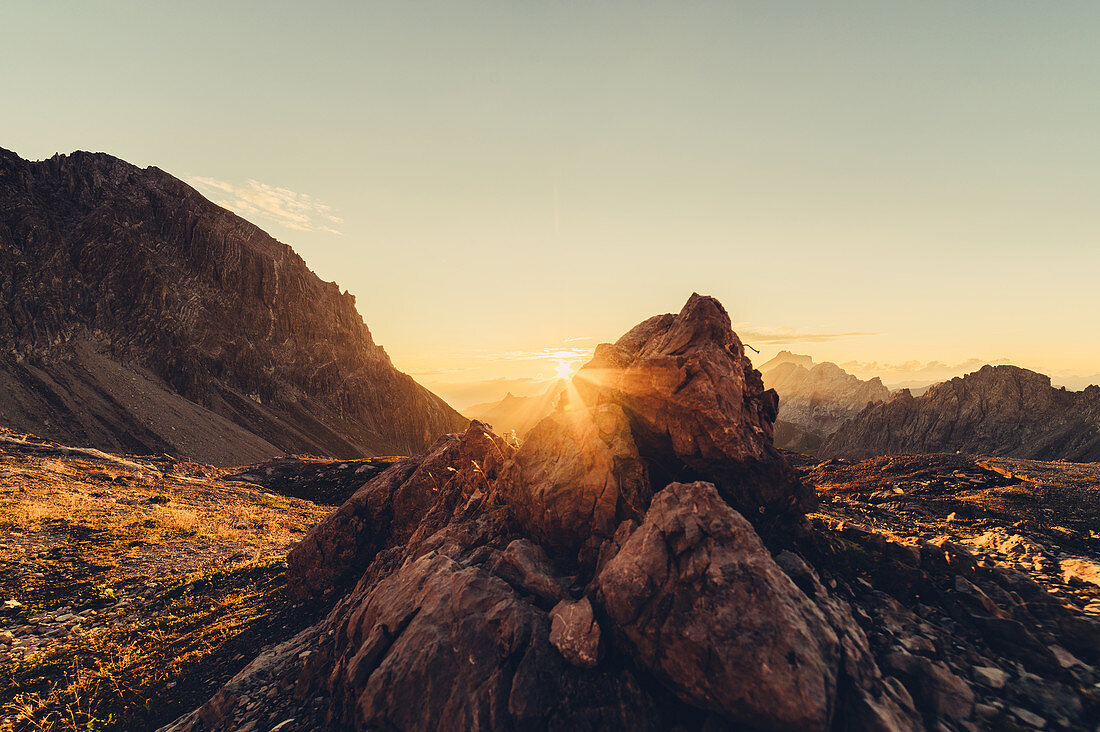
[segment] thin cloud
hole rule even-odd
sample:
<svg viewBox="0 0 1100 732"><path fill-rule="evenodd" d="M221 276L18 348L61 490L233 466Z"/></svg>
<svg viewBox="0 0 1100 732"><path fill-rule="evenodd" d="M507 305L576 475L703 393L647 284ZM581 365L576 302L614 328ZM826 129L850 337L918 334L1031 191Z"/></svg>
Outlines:
<svg viewBox="0 0 1100 732"><path fill-rule="evenodd" d="M840 367L860 378L880 377L888 386L921 386L944 381L976 371L986 365L1003 365L1011 363L1007 358L989 359L970 358L956 363L949 363L937 360L927 361L912 360L900 362L860 361L852 360L840 363Z"/></svg>
<svg viewBox="0 0 1100 732"><path fill-rule="evenodd" d="M1009 359L1001 358L990 360L971 358L957 363L946 363L938 360L926 361L913 360L896 363L873 361L861 361L853 360L839 364L844 368L851 368L866 371L874 371L890 373L903 373L919 376L928 375L938 377L948 374L967 373L979 369L985 365L1003 365L1011 363Z"/></svg>
<svg viewBox="0 0 1100 732"><path fill-rule="evenodd" d="M273 186L250 179L243 185L202 176L191 176L187 180L194 188L211 197L213 202L244 217L260 217L297 231L322 231L337 235L343 234L332 225L341 225L345 221L335 214L332 207L319 201L311 196L285 188Z"/></svg>
<svg viewBox="0 0 1100 732"><path fill-rule="evenodd" d="M493 361L538 361L542 360L565 361L574 361L591 358L592 349L570 348L548 348L536 351L515 351L485 355L486 360Z"/></svg>
<svg viewBox="0 0 1100 732"><path fill-rule="evenodd" d="M738 324L733 327L743 342L752 343L780 344L819 343L835 341L855 337L862 337L878 335L877 333L865 332L815 333L800 331L793 328L755 328L746 324Z"/></svg>

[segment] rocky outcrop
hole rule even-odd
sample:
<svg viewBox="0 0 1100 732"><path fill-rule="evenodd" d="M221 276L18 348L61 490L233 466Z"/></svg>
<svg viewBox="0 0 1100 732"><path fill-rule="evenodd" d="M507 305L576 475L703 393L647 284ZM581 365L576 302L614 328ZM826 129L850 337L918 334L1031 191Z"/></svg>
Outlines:
<svg viewBox="0 0 1100 732"><path fill-rule="evenodd" d="M775 358L762 365L760 369L765 385L778 393L780 401L777 423L776 445L785 449L813 453L825 438L857 415L869 404L889 401L891 391L876 377L867 381L861 380L832 363L814 364L810 357L782 351Z"/></svg>
<svg viewBox="0 0 1100 732"><path fill-rule="evenodd" d="M354 580L380 551L420 539L428 527L434 526L432 513L444 522L457 507L477 496L483 496L514 449L480 423L474 421L463 434L441 437L427 454L401 461L368 482L323 522L312 529L287 557L288 565L296 580L291 590L302 597L327 595L350 579Z"/></svg>
<svg viewBox="0 0 1100 732"><path fill-rule="evenodd" d="M498 488L499 493L530 536L557 553L582 554L582 562L592 563L604 539L610 538L621 521L642 516L652 494L647 468L635 442L626 415L618 405L602 404L590 408L559 412L544 419L534 428L503 472Z"/></svg>
<svg viewBox="0 0 1100 732"><path fill-rule="evenodd" d="M462 429L465 421L444 403L393 367L382 348L374 343L349 294L319 279L289 247L207 200L190 187L157 168L141 169L107 155L80 152L33 163L0 149L0 406L0 423L62 441L127 452L169 452L217 464L243 464L285 453L305 452L342 457L420 453L441 434Z"/></svg>
<svg viewBox="0 0 1100 732"><path fill-rule="evenodd" d="M674 481L708 480L716 485L728 502L760 526L780 522L813 506L813 495L798 482L773 445L773 425L779 405L775 391L765 390L759 373L752 366L723 306L714 299L693 294L679 314L650 317L614 343L597 346L592 360L573 378L581 406L591 408L608 402L620 406L627 415L639 452L645 456L651 482L658 487Z"/></svg>
<svg viewBox="0 0 1100 732"><path fill-rule="evenodd" d="M820 450L821 456L863 458L877 455L952 452L1009 456L1045 460L1100 461L1100 387L1091 386L1079 393L1051 387L1050 377L1013 366L986 366L977 372L934 386L918 399L903 391L888 403L869 406L825 441Z"/></svg>
<svg viewBox="0 0 1100 732"><path fill-rule="evenodd" d="M288 584L335 602L327 616L296 638L266 652L205 705L166 728L191 731L284 726L279 729L654 729L861 730L981 729L988 720L1091 729L1100 714L1099 682L1100 634L1094 621L1065 606L1024 575L974 556L956 536L906 535L874 507L932 485L919 472L902 479L871 465L872 502L838 515L847 461L826 462L810 471L836 496L806 517L813 495L769 443L775 402L741 353L720 304L694 296L682 312L646 321L613 346L601 347L570 402L535 428L517 451L481 423L439 441L429 455L399 463L373 479L311 532L289 558ZM990 537L999 550L1012 551L1023 542ZM851 516L872 517L881 529L859 525Z"/></svg>

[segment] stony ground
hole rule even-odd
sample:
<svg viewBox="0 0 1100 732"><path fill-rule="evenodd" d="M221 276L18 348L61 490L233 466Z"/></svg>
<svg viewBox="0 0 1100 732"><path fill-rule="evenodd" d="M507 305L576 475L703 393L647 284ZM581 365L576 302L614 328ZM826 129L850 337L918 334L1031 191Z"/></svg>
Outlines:
<svg viewBox="0 0 1100 732"><path fill-rule="evenodd" d="M973 702L973 724L980 729L1093 729L1100 720L1100 671L1062 645L1076 637L1073 625L1061 641L1013 620L1048 602L1062 607L1066 620L1100 617L1100 464L1078 464L944 454L877 458L862 461L832 460L817 464L802 458L803 478L817 487L823 502L811 519L826 535L840 537L848 557L836 567L836 576L846 575L850 603L862 610L871 641L888 672L904 678L914 664L936 665L935 683L918 684L926 704L942 711ZM912 583L893 575L905 564L860 566L860 560L885 548L885 555L922 557L929 545L944 549L960 573L945 583ZM998 622L972 622L987 615Z"/></svg>
<svg viewBox="0 0 1100 732"><path fill-rule="evenodd" d="M290 605L285 598L284 553L331 508L269 492L257 484L227 479L231 472L165 457L121 458L94 451L71 449L6 432L0 438L0 730L57 729L152 729L202 700L254 656L256 648L291 635L315 616L310 608Z"/></svg>
<svg viewBox="0 0 1100 732"><path fill-rule="evenodd" d="M290 639L317 619L321 608L288 602L283 558L290 547L362 481L373 477L393 460L339 461L288 458L244 469L217 469L168 457L121 457L64 447L0 431L0 730L152 729L201 704L263 650ZM1006 572L1027 576L1067 609L1084 617L1100 616L1100 465L941 455L816 462L791 455L803 477L823 498L810 520L838 546L814 557L824 580L851 603L886 671L900 678L913 673L938 682L917 688L949 720L953 703L973 710L970 729L1090 729L1100 713L1100 671L1058 644L1046 648L1059 670L1020 662L991 642L987 629L976 632L944 596L1012 609L1010 600L976 590ZM861 559L930 545L965 553L976 569L939 594L939 602L908 601L889 575L900 565L858 568ZM260 694L244 705L277 707ZM294 496L316 496L317 504Z"/></svg>
<svg viewBox="0 0 1100 732"><path fill-rule="evenodd" d="M860 462L832 460L803 468L805 479L816 486L823 500L819 515L837 522L852 521L898 537L943 538L963 544L983 561L1025 573L1068 606L1100 617L1100 472L1100 463L1045 462L1007 458L948 455L878 457Z"/></svg>

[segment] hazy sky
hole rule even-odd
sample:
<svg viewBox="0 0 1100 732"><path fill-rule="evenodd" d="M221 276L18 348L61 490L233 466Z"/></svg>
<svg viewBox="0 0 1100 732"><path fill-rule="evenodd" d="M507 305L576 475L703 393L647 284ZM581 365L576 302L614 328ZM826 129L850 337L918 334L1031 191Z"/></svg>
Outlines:
<svg viewBox="0 0 1100 732"><path fill-rule="evenodd" d="M883 371L911 362L1005 359L1050 373L1100 373L1100 44L1100 3L1088 2L598 2L22 2L0 4L0 144L33 160L76 149L103 151L180 176L296 248L319 275L353 291L366 322L397 364L460 405L475 398L449 383L551 376L554 362L538 358L545 349L589 349L653 313L677 310L693 290L721 298L746 340L770 355L781 346L837 362L875 362Z"/></svg>

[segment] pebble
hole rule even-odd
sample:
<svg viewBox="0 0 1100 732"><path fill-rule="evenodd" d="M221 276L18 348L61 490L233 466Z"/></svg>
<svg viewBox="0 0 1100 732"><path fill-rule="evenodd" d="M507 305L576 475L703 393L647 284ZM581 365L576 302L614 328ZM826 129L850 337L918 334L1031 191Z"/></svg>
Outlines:
<svg viewBox="0 0 1100 732"><path fill-rule="evenodd" d="M989 688L995 689L999 689L1003 688L1008 678L1008 674L1004 671L998 668L981 666L973 666L973 678L979 683Z"/></svg>
<svg viewBox="0 0 1100 732"><path fill-rule="evenodd" d="M989 719L998 715L1000 711L997 707L989 704L977 703L974 708L975 715L981 718Z"/></svg>
<svg viewBox="0 0 1100 732"><path fill-rule="evenodd" d="M1058 645L1052 645L1048 647L1064 670L1076 666L1084 666L1084 664L1064 648Z"/></svg>
<svg viewBox="0 0 1100 732"><path fill-rule="evenodd" d="M1030 711L1019 707L1009 707L1010 711L1022 722L1036 729L1044 729L1047 723L1045 719Z"/></svg>

